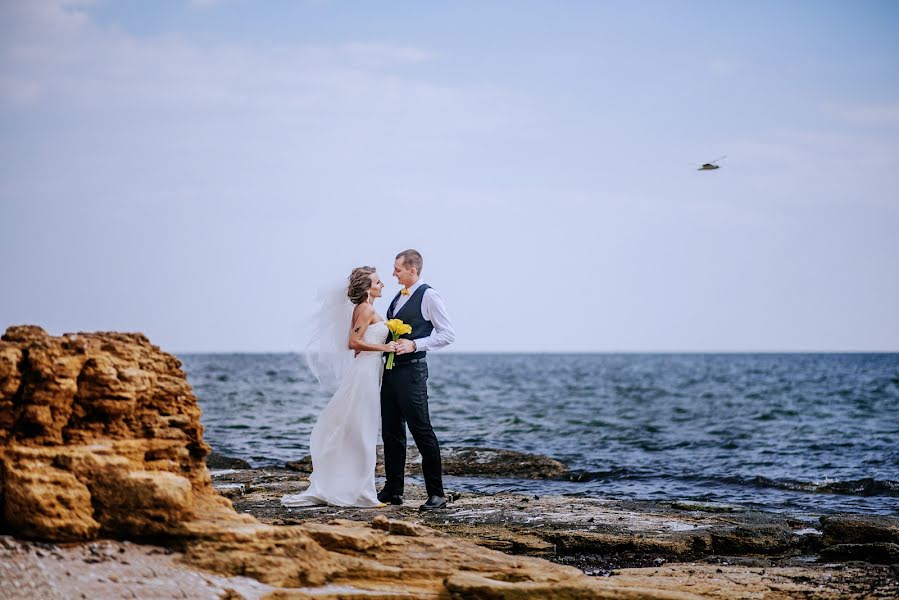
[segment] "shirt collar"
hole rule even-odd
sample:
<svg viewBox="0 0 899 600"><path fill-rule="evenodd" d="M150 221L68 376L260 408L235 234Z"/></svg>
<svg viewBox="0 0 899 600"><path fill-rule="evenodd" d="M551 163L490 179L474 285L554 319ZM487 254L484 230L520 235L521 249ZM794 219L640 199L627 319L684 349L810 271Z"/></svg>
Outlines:
<svg viewBox="0 0 899 600"><path fill-rule="evenodd" d="M422 279L419 279L418 281L409 288L409 294L410 296L424 283Z"/></svg>

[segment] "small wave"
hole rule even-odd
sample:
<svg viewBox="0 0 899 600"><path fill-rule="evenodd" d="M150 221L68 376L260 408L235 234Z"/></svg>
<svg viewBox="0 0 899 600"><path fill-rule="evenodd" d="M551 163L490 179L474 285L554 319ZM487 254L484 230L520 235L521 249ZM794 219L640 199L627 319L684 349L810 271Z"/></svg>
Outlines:
<svg viewBox="0 0 899 600"><path fill-rule="evenodd" d="M882 496L899 497L899 482L891 480L880 480L872 478L863 478L855 480L839 481L811 482L787 479L772 479L760 476L750 478L730 478L732 482L757 487L772 488L813 493L850 495L861 496Z"/></svg>
<svg viewBox="0 0 899 600"><path fill-rule="evenodd" d="M624 468L616 468L604 471L571 471L564 475L565 479L575 482L590 482L608 479L618 479L635 476L633 472Z"/></svg>
<svg viewBox="0 0 899 600"><path fill-rule="evenodd" d="M871 496L895 496L899 497L899 482L890 480L878 480L871 478L863 478L863 479L831 483L821 486L822 491L833 493L854 495Z"/></svg>

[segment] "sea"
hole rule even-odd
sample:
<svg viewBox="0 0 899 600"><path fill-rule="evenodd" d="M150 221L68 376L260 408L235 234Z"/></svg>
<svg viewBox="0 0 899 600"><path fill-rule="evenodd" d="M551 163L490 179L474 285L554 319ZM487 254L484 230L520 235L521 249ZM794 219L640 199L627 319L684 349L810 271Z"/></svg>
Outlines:
<svg viewBox="0 0 899 600"><path fill-rule="evenodd" d="M512 492L533 495L574 495L600 498L713 503L811 516L841 512L899 514L899 354L472 354L435 352L428 356L430 415L442 446L499 448L546 455L567 464L571 473L552 481L446 476L445 487L460 492ZM218 453L247 460L254 467L279 466L307 455L311 429L329 398L306 367L300 354L189 354L179 356L201 406L206 440Z"/></svg>

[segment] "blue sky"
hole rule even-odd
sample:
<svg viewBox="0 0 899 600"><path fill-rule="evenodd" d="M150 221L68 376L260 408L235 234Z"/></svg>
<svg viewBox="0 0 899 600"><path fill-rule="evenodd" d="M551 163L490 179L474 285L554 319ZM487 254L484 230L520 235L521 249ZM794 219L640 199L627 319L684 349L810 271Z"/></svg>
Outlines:
<svg viewBox="0 0 899 600"><path fill-rule="evenodd" d="M0 4L0 246L6 259L0 267L0 326L36 322L54 333L78 330L139 330L170 351L275 351L300 349L315 288L361 264L375 264L387 281L396 251L415 246L426 256L425 279L443 293L459 331L456 351L632 351L899 350L899 51L899 8L892 2L701 3L697 2L442 3L37 1ZM696 172L697 164L727 154L720 171Z"/></svg>

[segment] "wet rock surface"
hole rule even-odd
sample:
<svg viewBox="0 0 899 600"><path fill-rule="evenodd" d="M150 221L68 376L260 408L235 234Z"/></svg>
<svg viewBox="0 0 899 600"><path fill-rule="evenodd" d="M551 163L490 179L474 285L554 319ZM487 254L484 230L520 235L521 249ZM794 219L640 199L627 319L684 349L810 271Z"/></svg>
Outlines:
<svg viewBox="0 0 899 600"><path fill-rule="evenodd" d="M582 565L587 565L590 556L619 556L623 561L612 566L652 564L653 560L689 560L721 555L746 555L775 556L813 554L822 547L822 537L816 521L763 512L745 511L720 505L678 504L612 500L565 496L534 497L515 494L461 494L452 499L447 510L421 513L416 509L426 498L422 486L407 484L404 505L377 509L388 518L414 521L490 548L518 554L552 557L555 561L578 556ZM264 522L279 524L292 524L336 518L370 520L371 510L335 507L285 508L278 503L281 496L303 490L308 484L306 477L285 469L262 469L213 473L215 486L231 497L237 510L252 514Z"/></svg>
<svg viewBox="0 0 899 600"><path fill-rule="evenodd" d="M230 457L224 455L216 452L211 452L206 458L205 462L208 469L212 470L233 469L250 469L251 465L246 461L242 459Z"/></svg>
<svg viewBox="0 0 899 600"><path fill-rule="evenodd" d="M861 561L876 564L899 564L899 544L879 542L871 543L847 544L839 544L826 547L821 552L821 557L826 560L849 561Z"/></svg>
<svg viewBox="0 0 899 600"><path fill-rule="evenodd" d="M306 476L287 469L261 469L214 474L214 485L223 487L233 500L236 510L252 514L265 523L288 525L326 522L332 519L370 521L376 511L376 527L389 527L385 523L410 523L510 554L539 557L577 568L590 575L622 581L623 574L654 586L671 586L678 582L680 591L694 586L705 597L733 597L712 593L722 579L733 585L765 591L766 597L793 597L801 592L809 597L890 597L899 592L899 567L882 560L891 550L882 546L847 549L835 547L826 552L822 524L818 519L746 510L736 506L688 502L662 503L551 496L536 497L513 494L459 494L443 512L419 513L416 507L426 499L423 487L407 483L404 505L372 509L328 507L286 509L279 504L280 495L299 492L307 486ZM861 515L860 519L886 536L893 520Z"/></svg>
<svg viewBox="0 0 899 600"><path fill-rule="evenodd" d="M822 517L823 533L825 543L829 545L840 544L854 544L879 542L899 544L899 517L884 515L852 515L840 514Z"/></svg>
<svg viewBox="0 0 899 600"><path fill-rule="evenodd" d="M463 476L508 477L523 479L548 479L569 477L568 467L559 461L545 456L502 449L466 447L441 447L441 458L444 475ZM421 456L415 446L407 446L406 475L421 475ZM286 468L304 473L312 473L312 459L308 455L299 460L288 462ZM376 476L384 476L383 446L377 446Z"/></svg>

